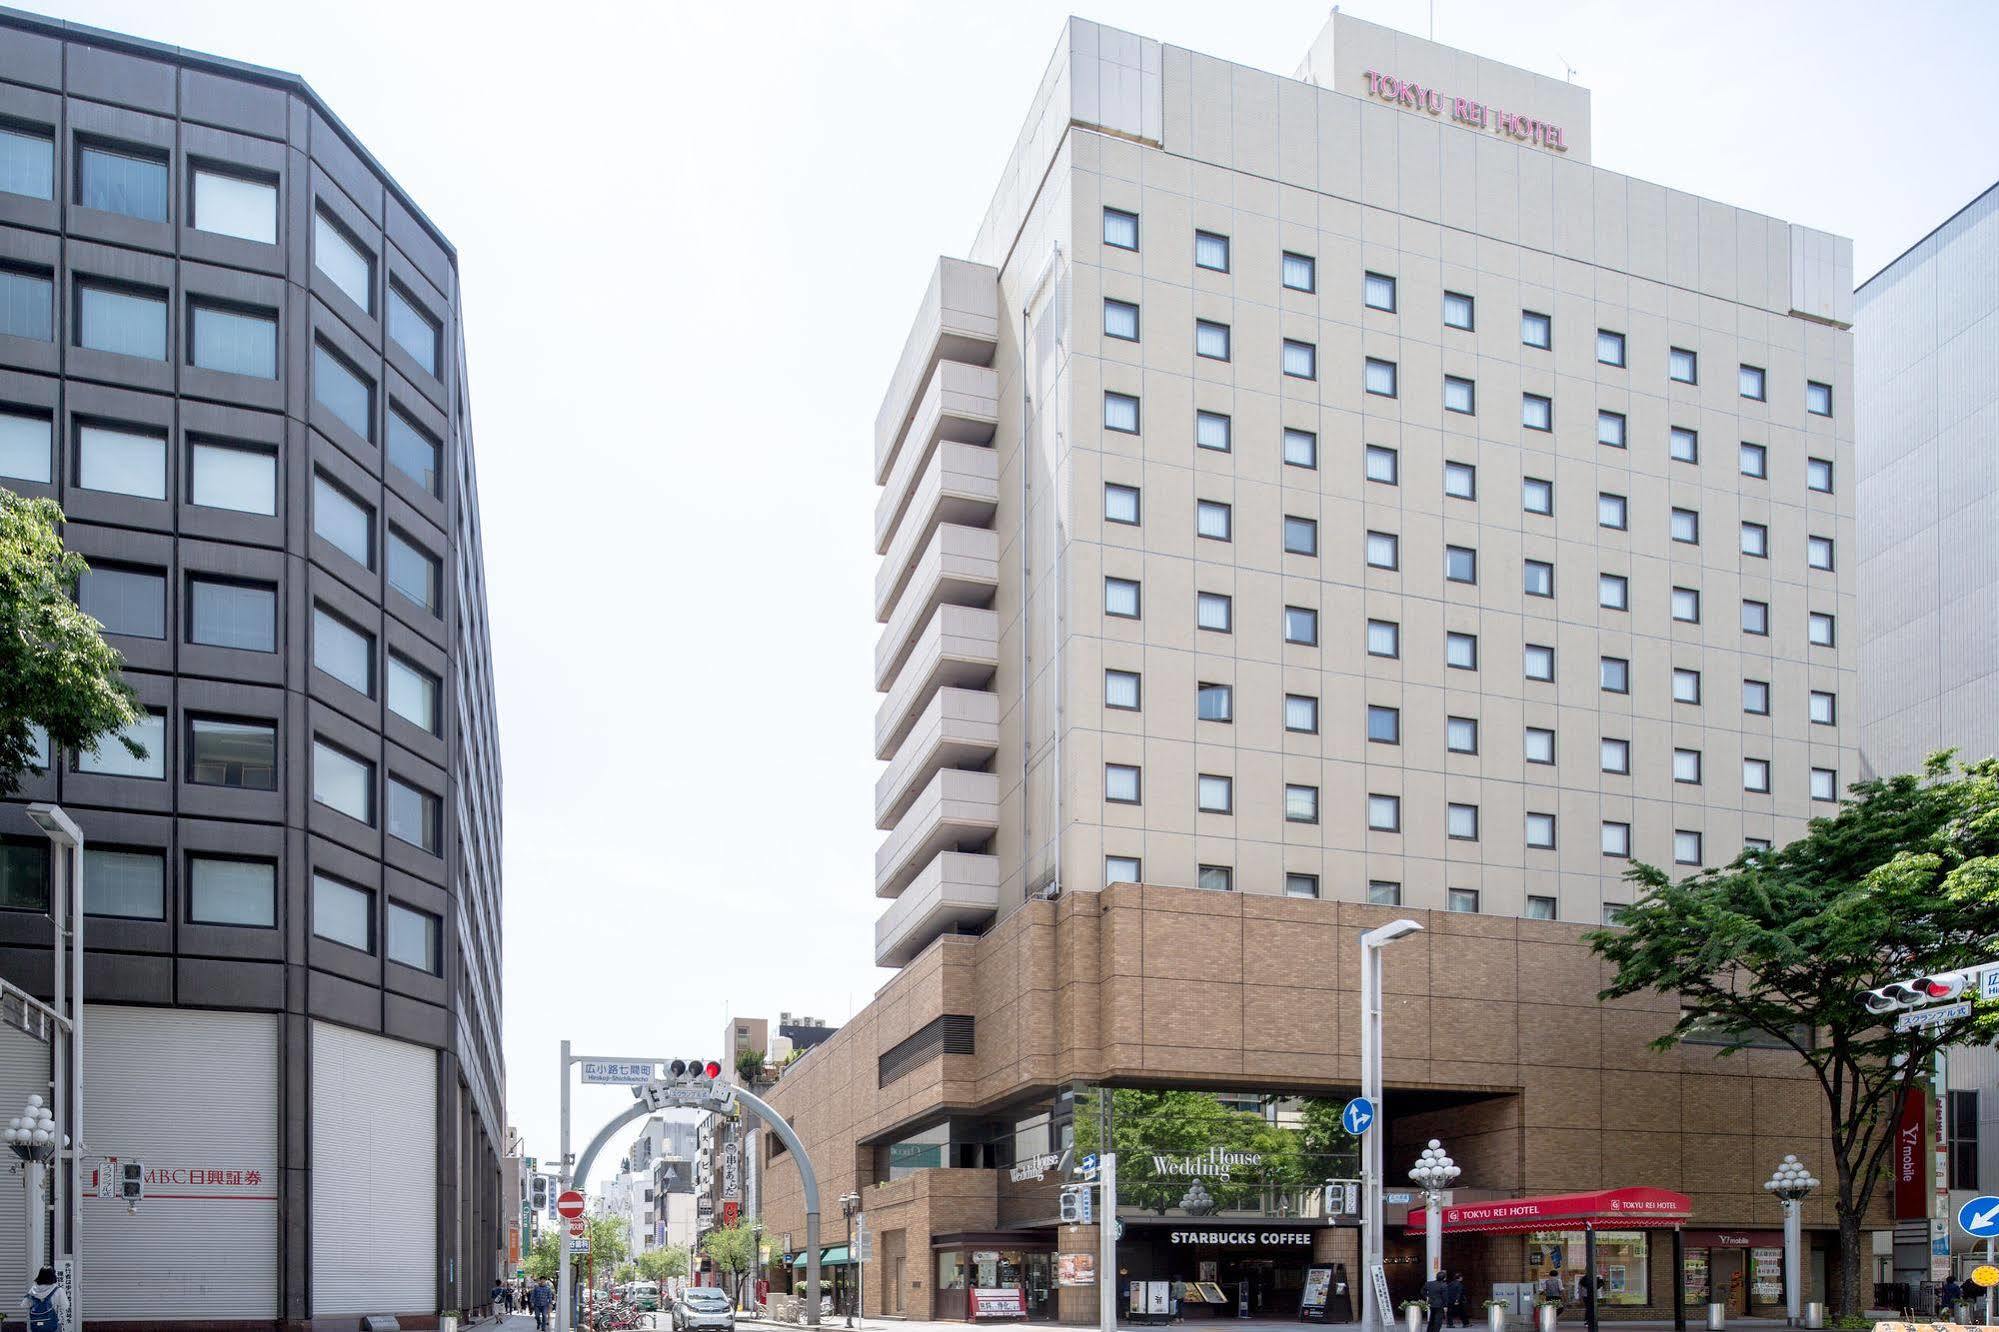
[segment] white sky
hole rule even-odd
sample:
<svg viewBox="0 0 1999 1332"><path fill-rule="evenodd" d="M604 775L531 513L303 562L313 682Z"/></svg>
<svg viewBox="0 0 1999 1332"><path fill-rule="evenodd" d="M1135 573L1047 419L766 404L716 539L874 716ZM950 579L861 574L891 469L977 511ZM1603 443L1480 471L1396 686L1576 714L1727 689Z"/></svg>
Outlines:
<svg viewBox="0 0 1999 1332"><path fill-rule="evenodd" d="M609 1055L718 1054L725 1013L807 1012L840 1022L887 977L872 968L872 820L872 419L935 256L968 247L1071 5L1036 0L512 6L504 3L41 0L63 17L303 74L459 247L506 774L506 1036L510 1117L542 1159L556 1154L557 1042ZM1999 5L1841 0L1541 0L1533 5L1437 0L1437 40L1558 76L1567 60L1592 92L1596 164L1853 237L1863 280L1999 178L1989 108ZM1327 7L1298 0L1072 0L1076 13L1169 42L1288 75L1321 25ZM1355 0L1346 12L1424 34L1427 0ZM629 1095L595 1088L578 1096L577 1150Z"/></svg>

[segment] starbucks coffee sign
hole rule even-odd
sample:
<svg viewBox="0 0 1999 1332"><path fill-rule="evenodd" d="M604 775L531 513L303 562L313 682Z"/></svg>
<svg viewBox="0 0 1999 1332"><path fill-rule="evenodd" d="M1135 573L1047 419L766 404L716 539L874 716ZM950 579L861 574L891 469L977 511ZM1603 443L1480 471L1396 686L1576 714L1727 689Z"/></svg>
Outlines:
<svg viewBox="0 0 1999 1332"><path fill-rule="evenodd" d="M1230 1151L1212 1147L1206 1154L1192 1156L1171 1156L1155 1154L1150 1157L1154 1175L1161 1177L1198 1178L1229 1178L1234 1168L1255 1169L1261 1166L1261 1153Z"/></svg>

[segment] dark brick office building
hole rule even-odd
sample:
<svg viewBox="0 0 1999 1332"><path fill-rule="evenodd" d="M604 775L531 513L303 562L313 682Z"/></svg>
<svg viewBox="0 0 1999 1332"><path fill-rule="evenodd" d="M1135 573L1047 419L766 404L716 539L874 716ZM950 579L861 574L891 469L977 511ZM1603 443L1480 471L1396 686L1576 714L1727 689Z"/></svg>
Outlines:
<svg viewBox="0 0 1999 1332"><path fill-rule="evenodd" d="M150 716L137 732L149 755L57 753L0 814L0 976L36 994L50 992L49 849L22 806L57 800L83 829L87 1000L83 1063L86 1172L99 1156L146 1163L147 1199L135 1210L84 1190L81 1313L92 1326L187 1320L239 1326L354 1326L363 1312L425 1317L477 1305L507 1257L498 1160L505 1147L500 1028L500 770L455 250L301 78L0 10L0 486L63 504L70 543L92 563L79 599L106 627ZM15 1105L50 1078L46 1046L0 1030L0 1103ZM0 1273L25 1261L22 1208L0 1203Z"/></svg>

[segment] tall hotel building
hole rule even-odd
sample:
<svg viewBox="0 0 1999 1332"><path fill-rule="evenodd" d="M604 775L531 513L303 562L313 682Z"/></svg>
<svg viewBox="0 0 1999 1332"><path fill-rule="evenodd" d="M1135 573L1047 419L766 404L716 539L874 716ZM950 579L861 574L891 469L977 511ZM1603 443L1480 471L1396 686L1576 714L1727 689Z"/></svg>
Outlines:
<svg viewBox="0 0 1999 1332"><path fill-rule="evenodd" d="M27 801L57 801L82 829L86 998L82 1067L86 1191L79 1220L81 1313L93 1329L194 1320L206 1327L355 1327L363 1313L424 1317L479 1305L508 1255L500 1198L504 1081L500 1052L500 772L456 256L449 242L300 78L6 10L0 13L0 486L62 504L67 544L90 561L78 599L105 627L145 708L143 761L116 747L53 755L0 810L0 977L34 995L51 993L50 845L24 814ZM0 1027L0 1105L15 1106L51 1082L48 1044ZM146 1197L132 1209L89 1183L105 1157L144 1165ZM25 1223L18 1198L0 1208L0 1271L24 1272Z"/></svg>
<svg viewBox="0 0 1999 1332"><path fill-rule="evenodd" d="M1677 1009L1648 1000L1598 1006L1603 970L1580 938L1629 900L1634 859L1687 871L1797 836L1857 776L1852 716L1851 256L1847 240L1593 167L1588 91L1336 14L1289 79L1075 19L1067 24L966 258L939 260L875 422L879 818L877 962L902 969L863 1013L787 1072L774 1095L799 1124L860 1187L876 1243L869 1312L964 1316L967 1288L1018 1278L1037 1317L1092 1318L1093 1296L1047 1279L1053 1258L1091 1245L1055 1221L1053 1186L1032 1164L1074 1141L1077 1101L1098 1088L1206 1089L1281 1123L1303 1096L1344 1097L1357 1083L1356 934L1401 913L1428 930L1390 951L1387 1128L1396 1173L1433 1134L1465 1165L1464 1197L1656 1185L1692 1196L1698 1268L1745 1311L1772 1303L1763 1252L1779 1214L1759 1185L1785 1150L1819 1160L1817 1093L1787 1056L1648 1051ZM1195 1197L1127 1216L1120 1275L1247 1283L1253 1309L1291 1316L1305 1259L1348 1255L1354 1231L1326 1222L1301 1241L1295 1199L1215 1233L1175 1228L1202 1212ZM1510 1234L1461 1240L1475 1288L1542 1277L1564 1245ZM1622 1313L1667 1317L1672 1278L1641 1232L1619 1259ZM766 1229L795 1232L795 1174L766 1171ZM1810 1204L1813 1282L1823 1289L1830 1213ZM1403 1246L1390 1281L1413 1288L1416 1262Z"/></svg>

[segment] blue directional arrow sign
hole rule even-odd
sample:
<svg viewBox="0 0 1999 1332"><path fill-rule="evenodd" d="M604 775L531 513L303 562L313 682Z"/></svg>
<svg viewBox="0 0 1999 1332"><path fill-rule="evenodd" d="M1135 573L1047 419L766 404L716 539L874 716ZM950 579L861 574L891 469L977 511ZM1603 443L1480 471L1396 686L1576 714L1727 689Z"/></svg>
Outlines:
<svg viewBox="0 0 1999 1332"><path fill-rule="evenodd" d="M1972 1199L1961 1207L1957 1215L1957 1223L1964 1232L1976 1238L1987 1238L1999 1236L1999 1196L1986 1195Z"/></svg>
<svg viewBox="0 0 1999 1332"><path fill-rule="evenodd" d="M1096 1178L1099 1168L1099 1159L1096 1153L1086 1153L1077 1160L1077 1171L1080 1176L1086 1179Z"/></svg>
<svg viewBox="0 0 1999 1332"><path fill-rule="evenodd" d="M1361 1136L1371 1127L1377 1117L1375 1106L1367 1097L1356 1097L1349 1101L1343 1109L1341 1121L1345 1131L1354 1136Z"/></svg>

